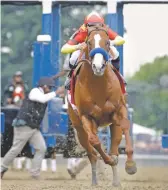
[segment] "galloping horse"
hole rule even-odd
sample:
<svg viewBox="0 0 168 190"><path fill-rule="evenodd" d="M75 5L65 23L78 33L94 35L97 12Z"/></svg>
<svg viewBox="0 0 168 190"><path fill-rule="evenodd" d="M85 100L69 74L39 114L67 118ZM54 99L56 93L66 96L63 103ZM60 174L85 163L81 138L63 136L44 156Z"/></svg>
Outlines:
<svg viewBox="0 0 168 190"><path fill-rule="evenodd" d="M126 148L127 160L125 166L126 172L129 174L134 174L137 170L135 162L133 160L133 150L129 133L130 125L129 121L127 118L127 111L123 93L122 94L120 83L115 73L112 69L111 63L108 62L110 47L108 34L105 28L98 27L92 27L88 32L88 38L86 42L87 46L84 51L85 55L85 59L80 61L82 64L79 73L76 77L76 81L74 89L74 98L75 104L77 108L77 113L73 108L69 102L69 115L73 125L77 131L78 137L81 144L87 151L88 157L91 163L92 171L92 183L93 185L97 184L96 170L97 154L96 149L103 159L105 163L112 166L113 174L113 185L119 187L120 183L117 170L118 156L118 147L122 138L122 133L124 133L126 141ZM97 135L97 128L110 125L111 137L111 146L110 151L108 156L103 149Z"/></svg>

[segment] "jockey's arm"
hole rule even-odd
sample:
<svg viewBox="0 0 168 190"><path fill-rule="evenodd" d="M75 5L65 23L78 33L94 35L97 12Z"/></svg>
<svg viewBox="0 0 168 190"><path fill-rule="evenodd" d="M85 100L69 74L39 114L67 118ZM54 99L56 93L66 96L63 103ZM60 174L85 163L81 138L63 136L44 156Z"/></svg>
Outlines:
<svg viewBox="0 0 168 190"><path fill-rule="evenodd" d="M124 38L120 36L115 32L109 28L108 31L109 36L110 40L110 46L115 46L113 45L119 46L124 44L125 42Z"/></svg>
<svg viewBox="0 0 168 190"><path fill-rule="evenodd" d="M61 49L61 53L66 54L73 53L75 51L80 49L80 44L75 45L71 45L67 43L63 45Z"/></svg>
<svg viewBox="0 0 168 190"><path fill-rule="evenodd" d="M85 40L87 36L87 32L79 32L73 37L75 38L71 39L64 45L63 46L61 49L61 53L65 54L72 53L77 50L80 50L81 48L81 43L85 42Z"/></svg>

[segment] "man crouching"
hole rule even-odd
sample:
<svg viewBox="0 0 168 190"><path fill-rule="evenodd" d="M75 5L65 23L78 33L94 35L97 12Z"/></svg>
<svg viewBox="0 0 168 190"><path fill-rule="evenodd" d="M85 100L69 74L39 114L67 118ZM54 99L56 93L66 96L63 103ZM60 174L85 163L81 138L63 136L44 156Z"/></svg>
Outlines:
<svg viewBox="0 0 168 190"><path fill-rule="evenodd" d="M32 161L32 165L31 174L33 178L38 178L40 174L41 164L45 154L46 150L46 145L43 137L40 131L40 125L43 119L47 105L47 102L54 98L56 95L60 93L60 88L59 88L55 91L51 92L52 88L55 86L55 82L52 78L44 77L39 80L38 85L38 86L32 89L29 94L28 98L25 99L17 116L13 121L14 133L13 144L11 148L5 156L2 163L1 168L1 178L3 177L4 173L8 170L8 166L12 163L15 158L22 150L25 145L28 141L32 145L35 150L35 153L34 158Z"/></svg>

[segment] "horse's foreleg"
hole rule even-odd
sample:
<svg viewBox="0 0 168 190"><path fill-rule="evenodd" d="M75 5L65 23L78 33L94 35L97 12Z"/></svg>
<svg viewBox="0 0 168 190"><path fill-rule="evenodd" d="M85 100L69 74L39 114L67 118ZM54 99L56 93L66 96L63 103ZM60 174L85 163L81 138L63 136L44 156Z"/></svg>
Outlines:
<svg viewBox="0 0 168 190"><path fill-rule="evenodd" d="M120 126L125 136L126 146L127 161L125 167L127 173L131 175L131 174L135 174L137 171L136 164L133 160L133 150L130 134L130 122L127 118L127 111L125 106L122 106L117 114L114 115L114 119L118 126L119 128Z"/></svg>
<svg viewBox="0 0 168 190"><path fill-rule="evenodd" d="M109 153L114 160L115 160L115 164L116 165L112 166L113 176L113 186L120 186L120 181L117 168L118 160L118 154L119 156L118 149L119 145L122 139L122 131L121 127L119 127L116 125L111 124L110 126L111 140L111 144L110 153Z"/></svg>
<svg viewBox="0 0 168 190"><path fill-rule="evenodd" d="M121 126L123 129L123 130L125 137L126 145L126 149L127 159L125 167L126 172L131 175L135 174L137 171L137 169L135 161L133 161L133 150L132 143L129 130L130 128L130 122L126 119L124 118L121 122Z"/></svg>
<svg viewBox="0 0 168 190"><path fill-rule="evenodd" d="M116 125L112 124L111 123L110 128L111 140L111 144L110 153L108 154L113 155L119 156L117 155L119 155L118 148L120 143L122 139L122 128Z"/></svg>

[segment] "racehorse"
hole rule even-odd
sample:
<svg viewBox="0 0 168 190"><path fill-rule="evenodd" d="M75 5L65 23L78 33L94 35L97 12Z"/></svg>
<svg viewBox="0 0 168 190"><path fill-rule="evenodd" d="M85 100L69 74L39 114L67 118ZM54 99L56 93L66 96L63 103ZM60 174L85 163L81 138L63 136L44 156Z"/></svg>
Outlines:
<svg viewBox="0 0 168 190"><path fill-rule="evenodd" d="M76 76L72 75L75 80L75 84L73 87L74 80L72 80L71 85L71 91L74 87L74 92L70 92L74 98L74 102L76 106L77 110L74 110L70 101L68 110L70 118L74 128L77 130L78 138L81 144L87 152L88 157L90 161L92 170L92 184L96 186L97 182L96 172L97 152L98 152L106 164L112 165L113 175L113 186L120 186L120 181L118 175L117 169L118 157L118 147L122 138L122 133L124 133L126 141L126 148L127 160L125 164L125 169L128 174L133 174L137 172L136 164L133 159L133 150L130 135L129 136L130 123L127 117L127 112L126 103L121 88L118 78L113 70L110 62L109 61L109 54L110 48L109 37L106 28L102 27L92 27L88 32L88 37L86 41L86 47L83 51L85 55L85 59L80 60L78 64L81 64L80 70ZM111 146L109 154L106 154L102 147L97 134L97 127L110 126L111 136Z"/></svg>

